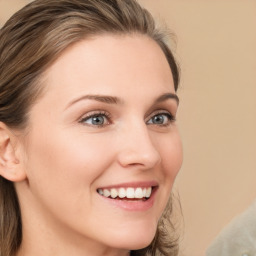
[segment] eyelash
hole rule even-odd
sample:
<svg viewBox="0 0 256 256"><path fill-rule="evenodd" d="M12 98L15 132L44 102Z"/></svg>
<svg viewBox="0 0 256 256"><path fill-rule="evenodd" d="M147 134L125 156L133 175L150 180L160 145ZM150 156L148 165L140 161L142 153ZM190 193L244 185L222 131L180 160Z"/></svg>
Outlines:
<svg viewBox="0 0 256 256"><path fill-rule="evenodd" d="M111 116L108 112L102 111L97 111L99 112L94 112L87 115L82 118L80 118L82 119L78 122L86 125L85 122L86 121L87 121L91 118L102 117L106 118L108 123L106 124L95 125L91 124L87 124L87 125L92 126L99 128L103 127L103 126L111 124Z"/></svg>
<svg viewBox="0 0 256 256"><path fill-rule="evenodd" d="M163 127L169 126L172 123L176 121L176 119L174 115L173 116L170 112L162 111L164 110L160 110L158 111L153 113L150 118L149 118L147 122L153 118L157 116L163 116L167 117L168 121L166 124L155 124L153 123L149 125L155 125Z"/></svg>
<svg viewBox="0 0 256 256"><path fill-rule="evenodd" d="M94 112L87 115L81 118L82 119L78 122L86 125L91 126L99 128L112 124L111 120L111 116L108 112L102 111L97 111L99 112ZM172 123L176 121L176 118L171 113L161 110L159 110L151 115L151 116L146 122L146 124L159 126L164 127L168 126ZM162 116L160 115L167 117L168 121L167 123L163 124L153 124L155 123L149 124L148 122L153 118L157 116ZM107 121L107 123L101 124L86 124L85 122L92 118L96 118L98 117L102 117L106 119Z"/></svg>

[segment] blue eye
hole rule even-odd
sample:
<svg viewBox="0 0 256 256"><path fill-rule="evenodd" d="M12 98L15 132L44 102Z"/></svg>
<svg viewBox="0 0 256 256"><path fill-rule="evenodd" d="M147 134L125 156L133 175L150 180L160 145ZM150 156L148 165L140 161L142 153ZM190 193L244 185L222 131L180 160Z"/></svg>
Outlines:
<svg viewBox="0 0 256 256"><path fill-rule="evenodd" d="M93 114L86 117L82 118L80 122L84 124L86 124L92 126L96 126L100 127L106 125L110 123L109 120L108 116L104 113L95 113L97 114Z"/></svg>
<svg viewBox="0 0 256 256"><path fill-rule="evenodd" d="M175 119L171 114L167 113L160 113L158 114L157 114L150 118L147 122L147 124L150 124L163 126L167 125L171 122L175 120Z"/></svg>

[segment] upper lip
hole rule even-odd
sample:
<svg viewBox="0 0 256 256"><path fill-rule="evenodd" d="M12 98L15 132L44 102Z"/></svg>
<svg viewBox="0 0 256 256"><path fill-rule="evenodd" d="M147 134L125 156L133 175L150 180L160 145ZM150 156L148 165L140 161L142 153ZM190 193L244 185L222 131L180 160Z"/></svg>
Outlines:
<svg viewBox="0 0 256 256"><path fill-rule="evenodd" d="M117 184L109 185L100 187L97 189L103 189L120 188L135 188L139 187L143 188L154 187L158 186L158 182L154 181L141 181L139 182L128 182Z"/></svg>

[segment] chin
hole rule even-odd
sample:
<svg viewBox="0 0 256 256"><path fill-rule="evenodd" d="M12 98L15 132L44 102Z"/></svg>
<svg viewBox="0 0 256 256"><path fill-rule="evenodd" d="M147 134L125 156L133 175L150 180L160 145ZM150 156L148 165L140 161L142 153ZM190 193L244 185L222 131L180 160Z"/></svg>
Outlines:
<svg viewBox="0 0 256 256"><path fill-rule="evenodd" d="M135 240L131 240L121 241L118 243L113 244L111 247L116 248L132 251L130 250L139 250L145 248L150 245L150 244L154 238L154 236L151 237L140 237L140 238ZM137 239L137 236L136 237Z"/></svg>
<svg viewBox="0 0 256 256"><path fill-rule="evenodd" d="M142 229L138 228L133 230L128 230L120 232L119 233L117 237L116 235L116 239L112 239L114 242L113 247L123 249L133 250L137 250L142 249L150 245L155 236L157 227L153 227L155 226L153 225L149 228L148 226L146 229Z"/></svg>
<svg viewBox="0 0 256 256"><path fill-rule="evenodd" d="M139 250L144 248L150 245L150 244L154 238L154 236L152 237L149 238L151 239L144 238L139 240L141 241L138 241L137 239L137 241L131 244L130 245L129 250Z"/></svg>

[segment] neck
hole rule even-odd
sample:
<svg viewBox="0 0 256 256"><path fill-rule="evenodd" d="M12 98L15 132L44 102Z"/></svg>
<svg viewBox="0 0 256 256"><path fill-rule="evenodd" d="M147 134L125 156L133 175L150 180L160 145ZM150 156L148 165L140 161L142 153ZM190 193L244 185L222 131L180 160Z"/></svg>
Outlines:
<svg viewBox="0 0 256 256"><path fill-rule="evenodd" d="M37 245L30 243L26 243L26 241L24 241L16 255L17 256L35 256L33 255L42 256L50 255L59 256L71 256L69 255L78 256L129 256L131 252L124 250L120 250L111 248L111 249L107 248L103 249L103 248L96 247L98 246L92 248L88 247L75 247L71 244L67 244L64 246L59 247L61 246L59 244L55 244L55 246L48 246L44 244Z"/></svg>

